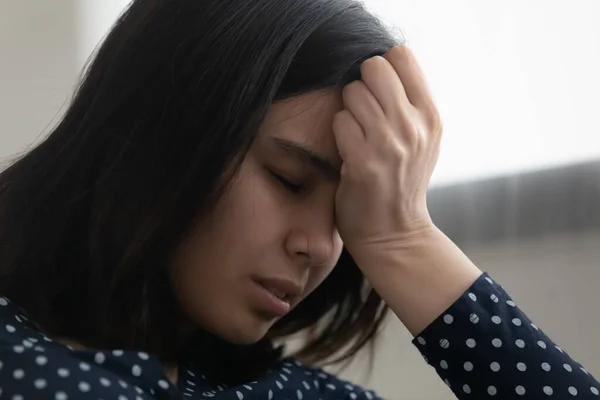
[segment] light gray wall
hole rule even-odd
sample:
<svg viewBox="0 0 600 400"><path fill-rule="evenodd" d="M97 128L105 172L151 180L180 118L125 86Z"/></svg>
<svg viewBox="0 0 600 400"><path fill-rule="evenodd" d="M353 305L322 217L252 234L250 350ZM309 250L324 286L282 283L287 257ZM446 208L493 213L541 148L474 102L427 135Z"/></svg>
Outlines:
<svg viewBox="0 0 600 400"><path fill-rule="evenodd" d="M0 160L12 154L23 150L43 133L48 131L49 125L56 120L61 108L70 97L81 66L78 57L77 9L75 0L45 1L9 1L0 1Z"/></svg>

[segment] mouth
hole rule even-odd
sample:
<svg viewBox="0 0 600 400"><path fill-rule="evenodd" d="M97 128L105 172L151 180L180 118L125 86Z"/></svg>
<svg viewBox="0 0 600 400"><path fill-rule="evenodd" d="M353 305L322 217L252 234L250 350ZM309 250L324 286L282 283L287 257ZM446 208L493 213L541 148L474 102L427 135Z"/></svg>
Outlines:
<svg viewBox="0 0 600 400"><path fill-rule="evenodd" d="M260 285L264 288L269 291L269 292L280 300L289 303L289 301L292 296L273 287L271 287L264 285Z"/></svg>
<svg viewBox="0 0 600 400"><path fill-rule="evenodd" d="M262 289L269 299L268 304L275 314L281 316L289 312L293 305L300 297L303 292L302 286L288 279L272 278L262 278L254 280Z"/></svg>
<svg viewBox="0 0 600 400"><path fill-rule="evenodd" d="M288 300L300 296L303 292L303 286L297 283L292 280L284 278L259 278L257 282L279 298Z"/></svg>

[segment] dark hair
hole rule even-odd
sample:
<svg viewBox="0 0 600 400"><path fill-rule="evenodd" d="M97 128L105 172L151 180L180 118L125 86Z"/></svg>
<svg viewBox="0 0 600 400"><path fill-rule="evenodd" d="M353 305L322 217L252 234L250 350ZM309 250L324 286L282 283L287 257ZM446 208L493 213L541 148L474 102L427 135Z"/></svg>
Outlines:
<svg viewBox="0 0 600 400"><path fill-rule="evenodd" d="M0 293L10 298L49 334L73 339L96 348L144 349L166 360L177 356L177 322L180 318L166 270L172 256L194 226L219 200L253 141L259 125L273 101L326 87L340 87L360 77L360 63L371 56L384 54L399 42L360 2L344 0L136 0L127 8L96 52L64 117L45 140L0 173ZM374 336L386 310L380 298L370 289L350 256L344 251L337 267L321 286L273 328L266 340L243 349L231 345L231 354L267 352L271 355L252 359L249 370L239 371L238 377L262 372L280 358L281 350L270 345L271 340L323 323L298 355L309 362L339 361L353 355ZM207 336L186 348L186 354L206 348ZM234 379L230 370L225 378Z"/></svg>

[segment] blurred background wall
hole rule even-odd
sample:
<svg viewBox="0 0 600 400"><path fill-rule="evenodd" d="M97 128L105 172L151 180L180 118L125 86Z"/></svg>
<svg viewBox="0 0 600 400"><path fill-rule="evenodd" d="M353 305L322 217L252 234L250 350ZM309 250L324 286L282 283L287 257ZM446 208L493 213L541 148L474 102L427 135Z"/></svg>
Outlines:
<svg viewBox="0 0 600 400"><path fill-rule="evenodd" d="M483 269L499 280L537 324L595 375L600 377L600 298L598 290L600 283L600 120L597 116L600 88L600 2L593 0L508 0L501 2L473 0L366 0L366 4L395 29L400 29L424 67L446 123L443 150L432 185L430 204L435 221ZM71 94L85 61L127 3L123 0L1 0L0 5L0 162L6 161L44 136L59 116ZM359 359L343 374L378 390L386 399L443 400L454 398L412 347L409 333L391 317L379 343L374 368L368 378L366 358Z"/></svg>

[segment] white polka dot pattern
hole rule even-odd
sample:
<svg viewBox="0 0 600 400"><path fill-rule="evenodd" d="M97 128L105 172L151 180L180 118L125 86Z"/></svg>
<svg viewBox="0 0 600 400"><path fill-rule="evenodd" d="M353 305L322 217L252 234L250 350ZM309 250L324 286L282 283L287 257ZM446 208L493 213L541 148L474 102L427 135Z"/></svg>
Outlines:
<svg viewBox="0 0 600 400"><path fill-rule="evenodd" d="M459 399L484 399L488 398L509 399L600 399L600 384L556 345L523 313L500 285L496 283L485 273L462 297L413 341L429 364L433 367ZM455 344L444 348L429 344L441 341Z"/></svg>
<svg viewBox="0 0 600 400"><path fill-rule="evenodd" d="M216 382L210 382L189 363L182 372L177 386L173 384L165 377L161 363L146 353L116 349L109 351L79 351L56 343L35 331L23 316L15 319L16 312L7 299L0 297L0 332L0 346L0 357L0 398L22 400L42 398L63 400L82 399L150 400L156 398L173 400L178 399L218 399L241 400L257 399L324 400L332 399L373 400L377 398L375 394L330 375L321 370L305 367L290 359L283 361L280 368L259 382L255 381L232 387ZM445 323L453 323L447 317ZM33 344L45 342L43 346Z"/></svg>
<svg viewBox="0 0 600 400"><path fill-rule="evenodd" d="M291 359L282 360L281 366L259 380L234 386L208 380L205 375L190 363L182 365L177 385L170 382L165 375L161 364L149 354L118 349L107 351L80 351L57 344L37 331L7 299L0 296L0 398L23 400L40 398L57 400L86 399L149 400L157 398L168 400L182 399L267 400L379 400L375 393L339 379L319 369L306 367ZM504 290L485 274L452 306L414 340L424 359L435 368L442 379L458 399L591 399L600 400L600 384L581 366L574 361L525 316Z"/></svg>

